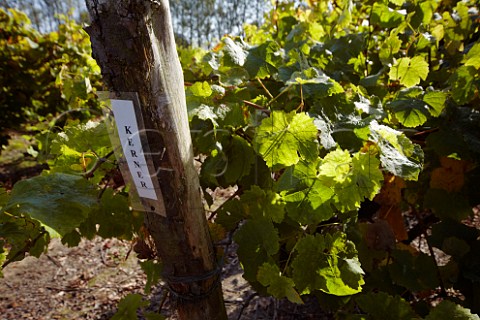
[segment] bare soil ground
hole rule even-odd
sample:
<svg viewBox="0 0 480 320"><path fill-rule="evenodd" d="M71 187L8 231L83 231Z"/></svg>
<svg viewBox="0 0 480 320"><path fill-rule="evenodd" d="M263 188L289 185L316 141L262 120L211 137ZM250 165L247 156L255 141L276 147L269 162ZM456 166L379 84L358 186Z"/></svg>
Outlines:
<svg viewBox="0 0 480 320"><path fill-rule="evenodd" d="M115 314L119 300L129 293L142 293L146 280L134 254L127 256L131 244L117 240L96 238L92 241L82 241L78 247L68 248L62 245L58 239L51 242L48 253L39 258L29 257L22 261L10 264L3 270L4 276L0 281L0 320L16 320L25 319L39 320L62 319L68 320L85 319L109 319ZM316 307L314 302L302 307L290 304L286 301L277 301L271 298L257 296L241 275L241 270L234 252L227 252L228 262L224 267L222 285L229 319L285 319L332 319ZM151 310L159 311L170 319L177 319L169 301L168 289L160 283L150 295L144 295L145 299L152 302ZM144 319L140 312L139 319Z"/></svg>

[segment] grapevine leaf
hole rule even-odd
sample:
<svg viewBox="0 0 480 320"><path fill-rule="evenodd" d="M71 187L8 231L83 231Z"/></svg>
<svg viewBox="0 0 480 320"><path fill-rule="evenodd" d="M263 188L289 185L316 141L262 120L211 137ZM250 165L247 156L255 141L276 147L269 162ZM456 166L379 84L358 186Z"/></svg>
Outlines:
<svg viewBox="0 0 480 320"><path fill-rule="evenodd" d="M475 241L480 235L480 231L474 227L470 227L465 225L460 222L452 220L445 220L435 224L432 228L432 232L428 239L431 244L436 247L441 249L444 245L445 239L452 238L456 238L465 240L468 243Z"/></svg>
<svg viewBox="0 0 480 320"><path fill-rule="evenodd" d="M414 13L411 19L412 24L415 29L419 27L422 23L426 25L430 24L432 20L434 12L438 6L438 2L434 1L426 1L418 3L414 10ZM440 40L440 38L437 39Z"/></svg>
<svg viewBox="0 0 480 320"><path fill-rule="evenodd" d="M137 313L137 309L142 308L148 306L148 302L143 300L142 296L139 294L129 294L121 299L118 305L118 310L115 314L110 320L138 320Z"/></svg>
<svg viewBox="0 0 480 320"><path fill-rule="evenodd" d="M262 217L273 221L277 223L281 223L284 217L284 210L285 204L281 196L276 193L269 190L263 190L257 186L252 186L252 188L243 194L240 199L245 210L247 215L250 215L254 218L258 217Z"/></svg>
<svg viewBox="0 0 480 320"><path fill-rule="evenodd" d="M240 221L246 218L242 204L238 199L231 199L226 202L220 209L214 222L219 224L228 230L233 230L237 225Z"/></svg>
<svg viewBox="0 0 480 320"><path fill-rule="evenodd" d="M77 230L74 230L64 235L61 240L62 244L66 245L69 247L73 247L78 246L81 240L81 236Z"/></svg>
<svg viewBox="0 0 480 320"><path fill-rule="evenodd" d="M301 190L311 186L311 185L317 177L317 169L321 160L322 159L318 158L313 161L307 161L301 160L295 165L286 169L279 179L276 184L276 191L286 191L291 192Z"/></svg>
<svg viewBox="0 0 480 320"><path fill-rule="evenodd" d="M229 109L228 110L225 114L225 116L223 120L223 126L226 127L231 127L235 129L246 125L246 118L244 114L244 110L243 110L241 105L236 103L235 104L231 103L233 104L228 104L224 107Z"/></svg>
<svg viewBox="0 0 480 320"><path fill-rule="evenodd" d="M360 195L362 197L372 200L375 196L380 190L382 185L383 179L383 175L380 169L380 161L374 156L368 153L357 153L353 156L352 163L352 170L353 180L357 186L357 191Z"/></svg>
<svg viewBox="0 0 480 320"><path fill-rule="evenodd" d="M7 260L18 261L24 258L26 253L28 253L34 248L31 246L35 246L35 251L30 253L37 257L46 250L50 237L48 234L38 221L32 219L27 216L16 217L5 212L1 212L0 215L0 239L2 239L6 245L0 248L8 248L8 251L1 254L7 257L3 257Z"/></svg>
<svg viewBox="0 0 480 320"><path fill-rule="evenodd" d="M437 39L435 37L428 33L421 33L416 47L417 51L427 49L425 48L429 48L436 43Z"/></svg>
<svg viewBox="0 0 480 320"><path fill-rule="evenodd" d="M96 187L80 176L57 173L44 176L40 176L18 182L14 187L11 193L11 197L4 210L12 214L19 216L25 214L41 222L47 229L52 236L62 236L72 231L85 221L92 208L97 204Z"/></svg>
<svg viewBox="0 0 480 320"><path fill-rule="evenodd" d="M448 320L452 319L459 320L476 320L480 319L479 315L472 314L470 310L452 302L447 300L444 300L438 304L428 315L424 320Z"/></svg>
<svg viewBox="0 0 480 320"><path fill-rule="evenodd" d="M117 237L115 238L130 240L138 229L139 230L143 222L143 215L137 212L130 210L129 206L128 199L125 195L117 194L116 195L112 189L107 189L103 194L99 206L93 210L88 219L88 223L99 226L97 233L101 237L106 238ZM82 225L80 229L82 231Z"/></svg>
<svg viewBox="0 0 480 320"><path fill-rule="evenodd" d="M227 184L234 184L243 177L249 174L255 161L255 156L254 151L251 145L244 139L238 136L234 135L231 139L230 143L226 148L226 156L228 160L227 166L224 175L225 180Z"/></svg>
<svg viewBox="0 0 480 320"><path fill-rule="evenodd" d="M420 56L416 56L412 58L406 57L398 59L395 63L391 68L389 74L390 80L394 81L399 80L401 84L407 87L415 86L419 84L421 79L425 80L428 75L429 71L429 66L427 62Z"/></svg>
<svg viewBox="0 0 480 320"><path fill-rule="evenodd" d="M395 319L402 320L421 319L415 313L408 302L399 296L391 296L383 292L374 293L372 292L367 294L362 294L355 299L363 311L370 315L372 320Z"/></svg>
<svg viewBox="0 0 480 320"><path fill-rule="evenodd" d="M416 127L422 125L427 121L427 117L429 114L429 110L428 106L424 101L417 99L399 99L391 102L389 105L394 112L396 117L400 123L407 127Z"/></svg>
<svg viewBox="0 0 480 320"><path fill-rule="evenodd" d="M152 286L155 286L159 281L160 280L163 268L163 265L156 260L147 260L145 261L139 261L141 268L144 272L146 274L147 280L145 285L144 292L146 294L150 294Z"/></svg>
<svg viewBox="0 0 480 320"><path fill-rule="evenodd" d="M203 81L205 82L197 82L193 84L190 88L190 90L194 96L201 97L207 97L211 96L213 92L212 89L208 83L209 82Z"/></svg>
<svg viewBox="0 0 480 320"><path fill-rule="evenodd" d="M338 233L322 235L318 234L314 236L308 235L297 242L296 249L298 254L292 263L293 272L293 276L296 286L303 294L307 294L315 290L320 290L327 293L339 296L349 295L357 293L361 291L361 287L364 283L363 278L363 271L356 256L356 251L353 243L347 240L344 234L337 232Z"/></svg>
<svg viewBox="0 0 480 320"><path fill-rule="evenodd" d="M393 281L398 285L403 286L412 291L417 291L433 289L439 285L437 274L431 272L431 270L435 270L435 263L432 257L422 253L415 256L411 254L409 250L394 250L392 256L395 262L388 266L389 273Z"/></svg>
<svg viewBox="0 0 480 320"><path fill-rule="evenodd" d="M392 33L381 45L379 53L379 58L381 59L382 63L386 64L391 63L395 54L398 53L401 47L402 43L403 42L399 39L397 34Z"/></svg>
<svg viewBox="0 0 480 320"><path fill-rule="evenodd" d="M414 145L404 134L389 127L383 125L379 125L375 120L370 123L370 132L371 140L377 144L380 149L380 161L385 170L395 175L403 178L407 180L416 180L422 168L423 162L423 152L418 145Z"/></svg>
<svg viewBox="0 0 480 320"><path fill-rule="evenodd" d="M425 123L430 115L437 117L440 115L445 107L445 103L447 96L444 92L428 89L425 95L422 87L409 87L411 88L404 89L398 92L397 97L389 105L395 113L395 116L404 126L413 128L421 125Z"/></svg>
<svg viewBox="0 0 480 320"><path fill-rule="evenodd" d="M10 197L9 193L7 192L5 188L1 187L0 188L0 210L7 204Z"/></svg>
<svg viewBox="0 0 480 320"><path fill-rule="evenodd" d="M430 108L428 108L428 110L432 116L437 117L441 114L445 107L445 103L447 98L447 94L443 92L439 91L435 91L431 90L433 91L427 91L427 92L423 97L423 101L427 103Z"/></svg>
<svg viewBox="0 0 480 320"><path fill-rule="evenodd" d="M471 66L462 66L456 70L454 74L450 77L449 82L452 87L452 96L454 100L457 104L461 105L465 104L469 102L475 97L475 93L477 89L474 81L477 71L475 67Z"/></svg>
<svg viewBox="0 0 480 320"><path fill-rule="evenodd" d="M286 195L283 199L287 202L286 209L289 216L295 221L297 221L303 225L315 224L330 219L335 213L331 206L331 201L335 192L331 188L321 183L321 180L314 180L311 186L303 190Z"/></svg>
<svg viewBox="0 0 480 320"><path fill-rule="evenodd" d="M326 185L333 188L335 195L335 205L341 212L345 212L358 209L364 198L372 199L381 190L381 183L383 180L383 176L379 168L380 162L378 159L370 154L358 153L352 158L347 150L343 151L338 149L326 155L320 167L319 172L320 176L326 179L322 179Z"/></svg>
<svg viewBox="0 0 480 320"><path fill-rule="evenodd" d="M333 131L333 126L331 122L327 119L325 119L322 117L318 116L318 117L314 119L314 123L318 130L319 130L320 136L320 141L323 147L327 150L329 150L335 148L337 144L332 135Z"/></svg>
<svg viewBox="0 0 480 320"><path fill-rule="evenodd" d="M248 53L246 61L244 66L247 70L250 77L255 78L264 78L269 77L273 75L277 72L277 67L282 61L282 57L280 53L280 48L276 42L270 41L254 47L248 49Z"/></svg>
<svg viewBox="0 0 480 320"><path fill-rule="evenodd" d="M192 118L195 116L202 120L210 120L214 126L214 128L218 127L218 121L217 123L218 116L215 112L214 108L210 106L203 104L200 105L200 106L194 109L189 112L189 117Z"/></svg>
<svg viewBox="0 0 480 320"><path fill-rule="evenodd" d="M480 66L480 42L478 42L473 45L465 56L462 61L463 62L465 66L472 66L479 70Z"/></svg>
<svg viewBox="0 0 480 320"><path fill-rule="evenodd" d="M395 10L390 9L387 5L376 2L373 6L372 11L372 15L371 17L372 23L380 25L383 28L393 28L398 26L404 19L404 15ZM394 1L400 1L396 0Z"/></svg>
<svg viewBox="0 0 480 320"><path fill-rule="evenodd" d="M271 221L265 218L255 218L247 221L237 232L234 237L235 242L238 243L239 247L237 252L244 271L244 278L250 281L255 281L258 268L272 256L278 252L279 248L279 239L278 232Z"/></svg>
<svg viewBox="0 0 480 320"><path fill-rule="evenodd" d="M97 121L90 121L86 122L88 123L69 126L65 127L64 132L59 133L56 138L52 141L51 152L55 154L59 153L63 145L67 146L70 149L80 153L92 150L101 156L101 151L106 150L105 146L109 146L110 142L105 122Z"/></svg>
<svg viewBox="0 0 480 320"><path fill-rule="evenodd" d="M450 255L457 260L464 256L470 251L470 247L466 241L462 239L460 239L456 237L449 237L444 239L443 244L441 248L442 251L449 255Z"/></svg>
<svg viewBox="0 0 480 320"><path fill-rule="evenodd" d="M296 164L300 159L313 160L318 156L317 145L317 130L312 119L307 114L294 112L288 113L281 111L274 111L269 118L264 119L257 131L254 141L254 146L256 150L264 159L270 168L281 168Z"/></svg>
<svg viewBox="0 0 480 320"><path fill-rule="evenodd" d="M435 189L441 189L450 192L460 192L463 187L465 183L465 174L469 167L469 163L462 160L458 160L447 157L441 157L440 159L441 167L434 168L431 174L430 181L430 188Z"/></svg>
<svg viewBox="0 0 480 320"><path fill-rule="evenodd" d="M2 266L6 260L7 254L7 252L5 250L5 242L2 240L0 240L0 278L3 278L2 270Z"/></svg>
<svg viewBox="0 0 480 320"><path fill-rule="evenodd" d="M267 292L278 299L285 298L294 303L303 304L303 302L299 295L295 289L293 280L289 278L282 275L277 265L275 265L268 263L264 263L259 269L257 276L258 281L264 286L268 287Z"/></svg>
<svg viewBox="0 0 480 320"><path fill-rule="evenodd" d="M234 67L226 70L222 70L221 74L220 75L222 85L227 86L238 86L242 84L249 79L249 75L247 71L242 67Z"/></svg>
<svg viewBox="0 0 480 320"><path fill-rule="evenodd" d="M471 208L469 204L467 199L462 195L457 193L450 193L445 190L437 189L428 189L428 190L425 196L424 206L428 208L432 209L436 216L440 217L442 219L450 219L460 221L468 217L471 213Z"/></svg>
<svg viewBox="0 0 480 320"><path fill-rule="evenodd" d="M55 156L55 160L50 163L52 166L51 172L59 172L77 174L81 174L93 167L99 157L106 155L110 150L109 146L111 146L105 122L89 121L84 124L67 125L64 129L64 131L57 134L52 141L49 149L50 155ZM47 140L43 142L45 146L44 150L48 150L49 141ZM96 179L101 179L100 174ZM47 137L52 136L50 132Z"/></svg>
<svg viewBox="0 0 480 320"><path fill-rule="evenodd" d="M351 167L352 161L350 154L347 150L343 150L337 149L337 150L330 152L325 156L319 169L320 175L327 177L333 180L338 183L341 183L345 181L349 175Z"/></svg>
<svg viewBox="0 0 480 320"><path fill-rule="evenodd" d="M302 71L296 71L291 74L290 80L286 81L286 85L302 85L303 92L306 97L313 97L318 99L323 97L332 96L333 94L345 92L340 84L331 78L321 71L313 67Z"/></svg>
<svg viewBox="0 0 480 320"><path fill-rule="evenodd" d="M225 57L228 58L225 64L226 65L232 64L235 65L242 66L244 65L246 60L247 54L243 48L238 44L234 42L231 38L227 37L225 37L222 42L223 42L223 50L225 54Z"/></svg>
<svg viewBox="0 0 480 320"><path fill-rule="evenodd" d="M334 194L333 189L317 178L317 169L320 158L313 162L300 161L297 165L287 168L278 181L276 186L278 190L282 191L283 198L286 203L286 210L288 215L294 220L304 225L315 224L322 221L327 220L333 216L334 212L331 206L332 199Z"/></svg>

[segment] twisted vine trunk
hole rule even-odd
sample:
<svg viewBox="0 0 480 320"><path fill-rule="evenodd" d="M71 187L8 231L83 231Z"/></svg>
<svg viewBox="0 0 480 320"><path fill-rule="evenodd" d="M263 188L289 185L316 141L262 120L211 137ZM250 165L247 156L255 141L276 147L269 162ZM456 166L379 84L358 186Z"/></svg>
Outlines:
<svg viewBox="0 0 480 320"><path fill-rule="evenodd" d="M193 320L198 319L227 319L222 294L219 272L205 217L198 178L193 162L193 154L186 107L182 70L177 56L170 16L168 0L85 0L92 20L91 26L86 29L91 38L93 54L101 68L104 82L110 92L137 92L142 108L142 114L151 153L161 155L153 158L154 168L163 199L159 206L164 206L165 216L147 210L145 214L145 223L156 245L157 255L162 259L164 277L173 295L177 300L177 310L181 319Z"/></svg>

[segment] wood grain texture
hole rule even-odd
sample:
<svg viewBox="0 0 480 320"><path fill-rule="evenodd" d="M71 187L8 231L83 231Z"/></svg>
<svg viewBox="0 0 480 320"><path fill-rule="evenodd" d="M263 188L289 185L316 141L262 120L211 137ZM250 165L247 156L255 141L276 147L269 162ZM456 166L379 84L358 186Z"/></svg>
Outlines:
<svg viewBox="0 0 480 320"><path fill-rule="evenodd" d="M226 319L221 287L216 279L219 275L213 271L218 267L206 222L198 177L193 162L192 147L183 85L183 75L176 51L168 1L121 0L86 0L92 23L86 30L91 38L93 53L102 70L103 80L109 92L137 92L142 106L142 115L146 129L151 154L162 154L162 157L153 157L156 176L163 196L167 218L161 217L153 212L145 212L145 223L155 242L157 253L163 262L166 280L174 292L179 293L178 312L182 319ZM191 281L206 274L214 273L218 275L211 276L207 280Z"/></svg>

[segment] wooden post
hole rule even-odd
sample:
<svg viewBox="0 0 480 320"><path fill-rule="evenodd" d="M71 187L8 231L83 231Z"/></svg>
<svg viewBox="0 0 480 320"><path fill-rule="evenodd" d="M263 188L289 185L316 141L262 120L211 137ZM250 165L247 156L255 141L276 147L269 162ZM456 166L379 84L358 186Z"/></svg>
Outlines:
<svg viewBox="0 0 480 320"><path fill-rule="evenodd" d="M205 216L198 177L194 167L192 145L188 122L182 70L177 55L172 27L168 0L86 0L92 23L86 30L90 34L94 58L101 67L104 83L110 92L137 92L142 108L142 115L147 134L151 154L162 154L153 159L156 176L163 200L166 217L147 210L145 214L145 223L155 243L157 252L164 265L164 275L173 295L177 297L177 310L181 319L195 320L200 319L227 319L223 299L219 271Z"/></svg>

